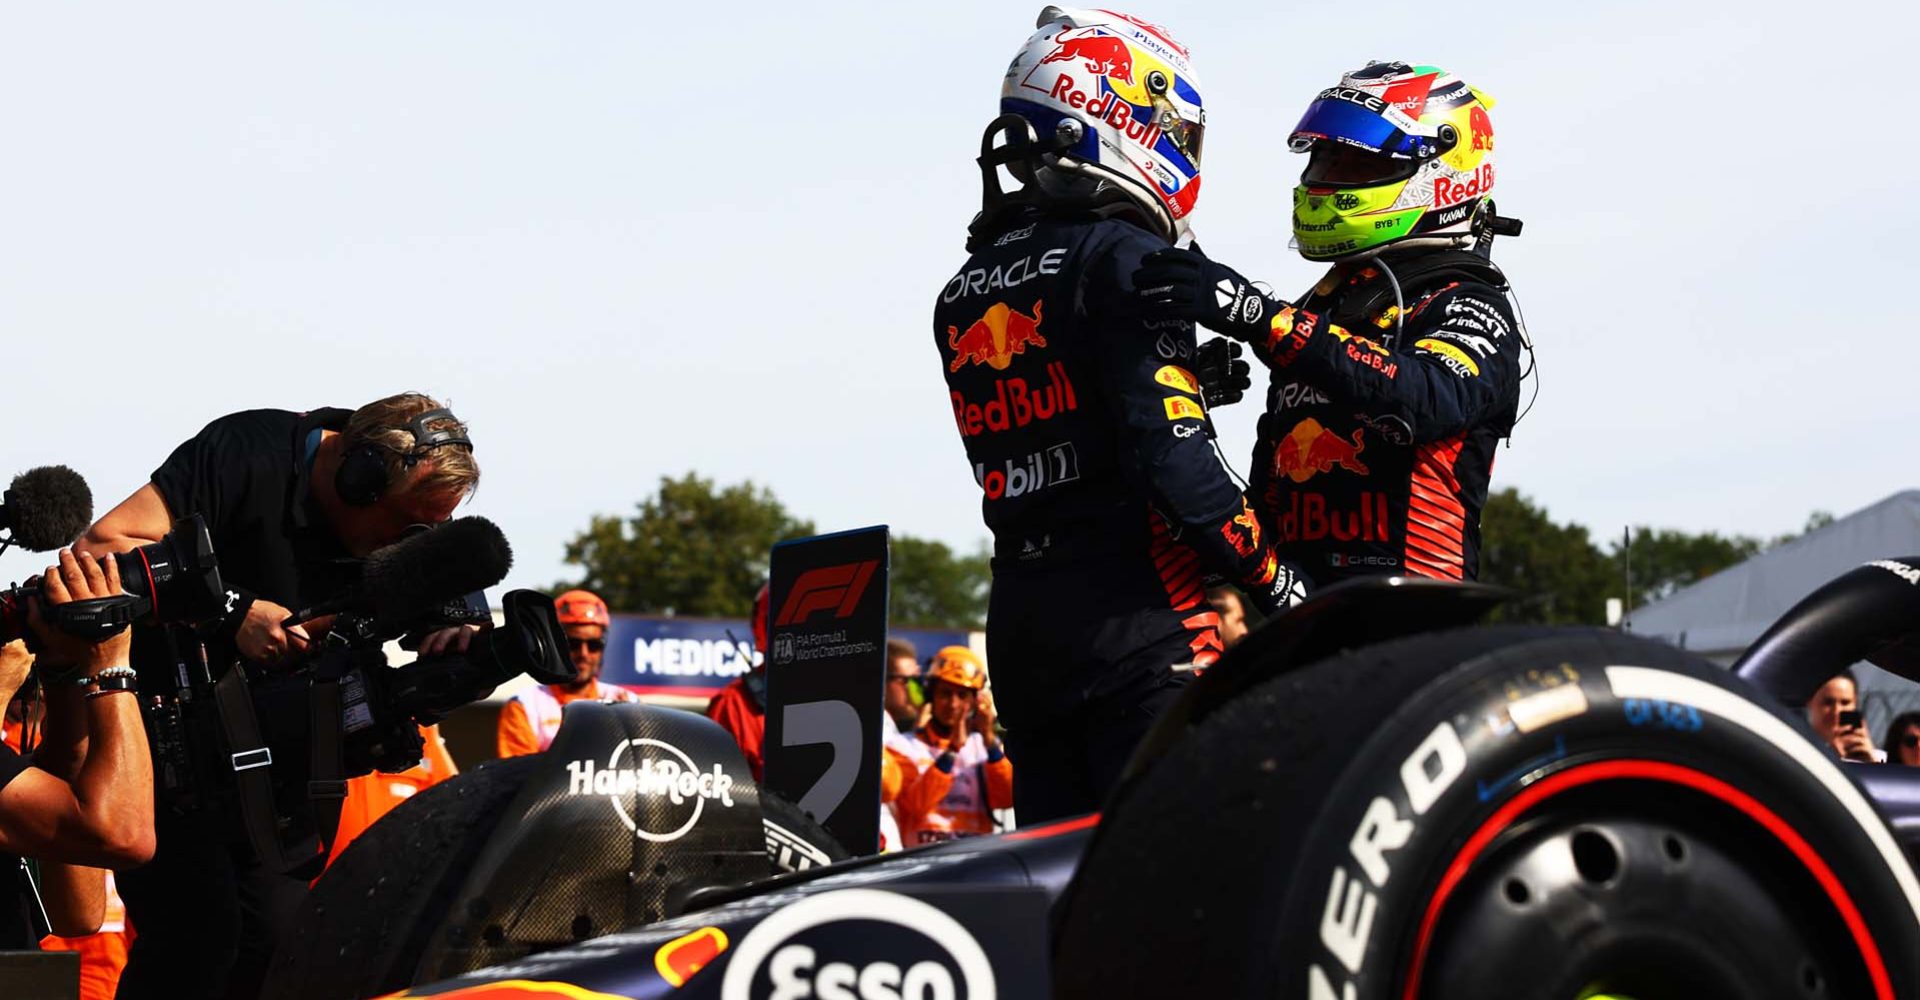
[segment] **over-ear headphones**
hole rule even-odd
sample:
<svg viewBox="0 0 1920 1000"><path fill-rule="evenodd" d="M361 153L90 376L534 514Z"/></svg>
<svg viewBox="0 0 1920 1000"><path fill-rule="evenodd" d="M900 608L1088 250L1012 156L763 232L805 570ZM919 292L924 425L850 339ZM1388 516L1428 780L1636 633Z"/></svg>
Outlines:
<svg viewBox="0 0 1920 1000"><path fill-rule="evenodd" d="M334 478L335 492L349 506L367 506L378 502L391 485L388 469L390 450L373 444L361 444L350 448L343 456ZM438 447L461 446L472 450L472 444L458 420L449 409L439 408L423 412L407 425L415 443L413 447L399 454L402 470L411 469ZM429 431L428 424L442 420L451 421L454 427Z"/></svg>

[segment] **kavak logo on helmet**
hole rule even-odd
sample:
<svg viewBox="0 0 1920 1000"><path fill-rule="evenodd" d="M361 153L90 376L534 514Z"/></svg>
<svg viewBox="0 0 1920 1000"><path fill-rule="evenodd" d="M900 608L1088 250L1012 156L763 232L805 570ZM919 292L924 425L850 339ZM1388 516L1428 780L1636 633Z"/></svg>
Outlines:
<svg viewBox="0 0 1920 1000"><path fill-rule="evenodd" d="M568 762L570 795L599 795L607 797L620 820L640 839L658 843L678 840L697 824L708 801L725 809L734 805L730 792L735 782L716 761L709 770L702 770L686 753L674 745L652 738L634 738L617 743L603 768L590 759ZM670 806L664 810L642 805L663 800ZM662 810L669 816L664 822L654 818ZM648 829L648 821L667 829ZM673 821L684 812L684 819Z"/></svg>
<svg viewBox="0 0 1920 1000"><path fill-rule="evenodd" d="M985 949L963 924L932 904L905 895L873 889L848 889L807 897L778 910L750 930L735 949L721 983L721 1000L795 1000L802 997L939 998L946 1000L996 1000L998 990L993 968Z"/></svg>

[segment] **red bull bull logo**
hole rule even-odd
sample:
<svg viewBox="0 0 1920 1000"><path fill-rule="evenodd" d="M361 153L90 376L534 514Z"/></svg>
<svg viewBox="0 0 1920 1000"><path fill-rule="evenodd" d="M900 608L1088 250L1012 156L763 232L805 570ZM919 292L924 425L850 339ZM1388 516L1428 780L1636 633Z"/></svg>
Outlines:
<svg viewBox="0 0 1920 1000"><path fill-rule="evenodd" d="M1470 148L1474 150L1491 151L1494 147L1494 131L1489 117L1484 108L1476 104L1469 109Z"/></svg>
<svg viewBox="0 0 1920 1000"><path fill-rule="evenodd" d="M1238 555L1244 558L1253 554L1258 549L1260 542L1260 529L1256 517L1243 500L1242 511L1220 527L1221 534Z"/></svg>
<svg viewBox="0 0 1920 1000"><path fill-rule="evenodd" d="M682 987L696 973L716 959L729 947L729 941L724 931L716 927L704 927L666 943L656 952L654 960L656 971L674 988Z"/></svg>
<svg viewBox="0 0 1920 1000"><path fill-rule="evenodd" d="M1131 52L1123 38L1095 33L1072 38L1056 37L1057 48L1041 60L1041 65L1083 58L1085 67L1089 72L1120 79L1129 84L1134 83Z"/></svg>
<svg viewBox="0 0 1920 1000"><path fill-rule="evenodd" d="M402 993L388 995L395 1000L400 998L433 996L437 1000L627 1000L623 997L595 991L564 983L534 981L514 979L499 981L428 994Z"/></svg>
<svg viewBox="0 0 1920 1000"><path fill-rule="evenodd" d="M1350 439L1344 439L1323 427L1316 419L1309 418L1302 421L1285 437L1280 440L1274 454L1272 472L1275 478L1284 476L1296 483L1305 482L1318 474L1331 472L1337 467L1362 476L1369 475L1369 470L1359 457L1364 448L1364 430L1355 428Z"/></svg>
<svg viewBox="0 0 1920 1000"><path fill-rule="evenodd" d="M996 370L1006 370L1015 355L1025 353L1029 345L1042 349L1048 345L1038 328L1042 321L1042 301L1035 301L1031 317L1000 302L993 305L963 333L955 326L948 327L948 345L956 353L949 367L949 372L957 372L967 364L986 364Z"/></svg>

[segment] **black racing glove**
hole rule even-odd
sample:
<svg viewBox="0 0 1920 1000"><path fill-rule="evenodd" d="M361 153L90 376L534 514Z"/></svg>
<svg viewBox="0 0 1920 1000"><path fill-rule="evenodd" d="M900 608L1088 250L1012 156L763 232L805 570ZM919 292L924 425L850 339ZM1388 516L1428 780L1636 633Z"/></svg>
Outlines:
<svg viewBox="0 0 1920 1000"><path fill-rule="evenodd" d="M1214 337L1200 344L1196 353L1194 372L1200 382L1208 410L1240 401L1252 384L1250 364L1240 359L1244 349L1238 341Z"/></svg>
<svg viewBox="0 0 1920 1000"><path fill-rule="evenodd" d="M1283 561L1278 566L1274 579L1268 584L1241 583L1240 588L1265 617L1271 617L1303 602L1309 594L1310 585L1305 576Z"/></svg>
<svg viewBox="0 0 1920 1000"><path fill-rule="evenodd" d="M1191 321L1237 340L1258 344L1266 339L1272 313L1284 304L1269 299L1253 283L1229 267L1212 260L1196 249L1166 248L1147 255L1132 277L1144 316L1150 320L1179 319Z"/></svg>

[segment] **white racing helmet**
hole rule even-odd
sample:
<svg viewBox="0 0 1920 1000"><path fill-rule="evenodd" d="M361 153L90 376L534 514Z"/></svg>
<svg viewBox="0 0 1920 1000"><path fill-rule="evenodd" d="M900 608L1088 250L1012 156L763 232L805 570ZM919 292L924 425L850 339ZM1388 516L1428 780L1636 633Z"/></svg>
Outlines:
<svg viewBox="0 0 1920 1000"><path fill-rule="evenodd" d="M1030 126L1037 161L1029 160L1033 176L1020 178L1047 193L1072 191L1080 198L1122 195L1171 240L1183 234L1198 195L1205 115L1187 51L1165 28L1123 13L1048 6L1039 14L1036 31L1013 58L1002 85L1001 118L989 129L989 137L1013 115Z"/></svg>

